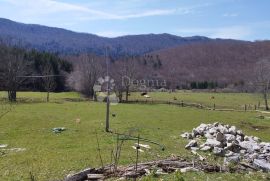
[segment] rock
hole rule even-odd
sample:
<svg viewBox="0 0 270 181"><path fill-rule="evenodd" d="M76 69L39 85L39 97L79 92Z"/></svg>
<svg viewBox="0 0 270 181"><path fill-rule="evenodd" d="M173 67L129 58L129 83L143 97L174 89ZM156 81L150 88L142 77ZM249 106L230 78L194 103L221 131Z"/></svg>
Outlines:
<svg viewBox="0 0 270 181"><path fill-rule="evenodd" d="M253 137L253 140L257 142L258 142L262 141L257 137Z"/></svg>
<svg viewBox="0 0 270 181"><path fill-rule="evenodd" d="M87 175L94 171L96 169L90 168L88 168L84 170L77 173L68 175L67 178L64 179L64 181L74 181L85 180L87 179Z"/></svg>
<svg viewBox="0 0 270 181"><path fill-rule="evenodd" d="M250 153L255 152L253 151L258 151L260 150L260 146L255 142L249 141L242 141L244 142L240 142L239 145L241 148L245 149Z"/></svg>
<svg viewBox="0 0 270 181"><path fill-rule="evenodd" d="M229 131L230 134L236 135L236 133L237 131L235 126L231 126L228 131Z"/></svg>
<svg viewBox="0 0 270 181"><path fill-rule="evenodd" d="M211 147L209 146L204 146L199 150L203 151L207 151L211 150Z"/></svg>
<svg viewBox="0 0 270 181"><path fill-rule="evenodd" d="M227 146L223 149L228 150L229 150L235 153L239 153L239 152L241 148L238 144L237 145L235 141L231 143L227 143Z"/></svg>
<svg viewBox="0 0 270 181"><path fill-rule="evenodd" d="M249 157L250 160L253 160L258 158L258 154L256 153L252 153L254 154L250 154Z"/></svg>
<svg viewBox="0 0 270 181"><path fill-rule="evenodd" d="M197 147L190 147L190 149L196 151L200 149Z"/></svg>
<svg viewBox="0 0 270 181"><path fill-rule="evenodd" d="M225 154L225 152L223 148L215 147L214 146L213 153L214 154L218 156L224 156Z"/></svg>
<svg viewBox="0 0 270 181"><path fill-rule="evenodd" d="M246 150L243 150L243 149L238 152L241 154L246 154Z"/></svg>
<svg viewBox="0 0 270 181"><path fill-rule="evenodd" d="M214 139L207 139L205 143L205 145L212 147L220 147L221 146L221 142L218 141Z"/></svg>
<svg viewBox="0 0 270 181"><path fill-rule="evenodd" d="M198 133L197 129L193 129L192 132L192 137L195 138L198 134L199 136L199 131Z"/></svg>
<svg viewBox="0 0 270 181"><path fill-rule="evenodd" d="M264 171L270 171L270 163L263 159L255 159L253 163L254 166L258 168L263 170Z"/></svg>
<svg viewBox="0 0 270 181"><path fill-rule="evenodd" d="M209 134L213 134L212 135L217 132L217 128L216 127L212 127L214 128L209 129L208 133L209 131Z"/></svg>
<svg viewBox="0 0 270 181"><path fill-rule="evenodd" d="M6 144L0 144L0 148L5 148L9 145Z"/></svg>
<svg viewBox="0 0 270 181"><path fill-rule="evenodd" d="M185 168L181 168L180 171L181 173L192 172L190 171L195 172L199 171L199 170L193 167L187 167Z"/></svg>
<svg viewBox="0 0 270 181"><path fill-rule="evenodd" d="M182 138L192 139L192 134L191 134L187 132L184 133L180 135Z"/></svg>
<svg viewBox="0 0 270 181"><path fill-rule="evenodd" d="M233 156L226 157L224 158L224 162L227 163L239 163L240 161L240 155L231 155Z"/></svg>
<svg viewBox="0 0 270 181"><path fill-rule="evenodd" d="M224 135L227 142L230 142L235 141L236 137L234 135L230 134L226 134Z"/></svg>
<svg viewBox="0 0 270 181"><path fill-rule="evenodd" d="M224 135L222 133L218 132L216 136L216 140L220 142L223 142L225 139Z"/></svg>
<svg viewBox="0 0 270 181"><path fill-rule="evenodd" d="M223 134L224 134L228 133L228 129L225 127L221 125L219 125L218 128L219 132Z"/></svg>
<svg viewBox="0 0 270 181"><path fill-rule="evenodd" d="M197 145L197 141L196 140L192 140L184 147L187 149L191 148L192 147L196 147Z"/></svg>
<svg viewBox="0 0 270 181"><path fill-rule="evenodd" d="M233 156L234 152L230 151L227 151L225 155L227 157Z"/></svg>
<svg viewBox="0 0 270 181"><path fill-rule="evenodd" d="M237 135L236 138L237 141L240 142L244 141L244 140L243 136Z"/></svg>
<svg viewBox="0 0 270 181"><path fill-rule="evenodd" d="M237 132L237 135L242 136L243 136L243 132L241 130L237 130L236 134Z"/></svg>
<svg viewBox="0 0 270 181"><path fill-rule="evenodd" d="M215 137L209 133L207 133L203 136L208 139L213 139Z"/></svg>

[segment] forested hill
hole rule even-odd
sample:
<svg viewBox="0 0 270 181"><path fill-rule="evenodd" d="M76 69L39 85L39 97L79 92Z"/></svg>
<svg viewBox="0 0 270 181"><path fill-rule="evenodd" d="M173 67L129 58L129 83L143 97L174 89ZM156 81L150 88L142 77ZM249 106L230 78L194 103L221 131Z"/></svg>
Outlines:
<svg viewBox="0 0 270 181"><path fill-rule="evenodd" d="M221 42L225 40L213 39L201 36L185 37L181 37L168 34L155 34L135 35L131 35L113 38L108 38L86 33L79 33L63 29L38 25L18 23L7 19L0 18L0 39L12 45L19 45L25 48L33 48L39 50L63 54L94 53L101 56L104 52L104 47L106 46L110 47L110 54L118 56L129 54L134 54L139 55L154 51L197 42L205 42L216 41Z"/></svg>

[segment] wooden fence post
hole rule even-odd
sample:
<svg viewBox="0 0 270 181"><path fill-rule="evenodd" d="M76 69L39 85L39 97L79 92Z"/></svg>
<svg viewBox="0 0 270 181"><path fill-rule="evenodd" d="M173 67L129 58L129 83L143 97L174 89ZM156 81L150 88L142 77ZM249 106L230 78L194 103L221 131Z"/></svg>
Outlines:
<svg viewBox="0 0 270 181"><path fill-rule="evenodd" d="M247 105L245 103L245 111L247 111Z"/></svg>
<svg viewBox="0 0 270 181"><path fill-rule="evenodd" d="M182 99L181 104L181 106L184 107L184 103Z"/></svg>

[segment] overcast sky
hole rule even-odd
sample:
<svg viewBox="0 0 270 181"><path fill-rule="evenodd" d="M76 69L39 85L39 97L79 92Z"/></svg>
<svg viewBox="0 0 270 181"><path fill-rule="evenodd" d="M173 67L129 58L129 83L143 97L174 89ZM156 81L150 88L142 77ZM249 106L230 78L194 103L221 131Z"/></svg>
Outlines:
<svg viewBox="0 0 270 181"><path fill-rule="evenodd" d="M75 31L91 33L109 37L113 37L132 34L167 33L183 36L192 36L196 35L207 36L213 38L228 38L248 40L259 40L270 39L270 0L0 0L0 17L9 19L25 23L38 24L63 28Z"/></svg>

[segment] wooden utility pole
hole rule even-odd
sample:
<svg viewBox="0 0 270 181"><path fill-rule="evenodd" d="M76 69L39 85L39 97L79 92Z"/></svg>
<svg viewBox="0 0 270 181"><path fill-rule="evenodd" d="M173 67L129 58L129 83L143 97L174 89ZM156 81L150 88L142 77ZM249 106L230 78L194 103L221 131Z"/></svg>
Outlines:
<svg viewBox="0 0 270 181"><path fill-rule="evenodd" d="M107 100L106 109L106 126L105 131L108 132L109 132L109 120L110 106L110 102L109 98L110 92L110 80L107 80L107 95L106 102ZM105 79L109 79L109 65L107 53L107 46L105 49L106 68L107 76Z"/></svg>

